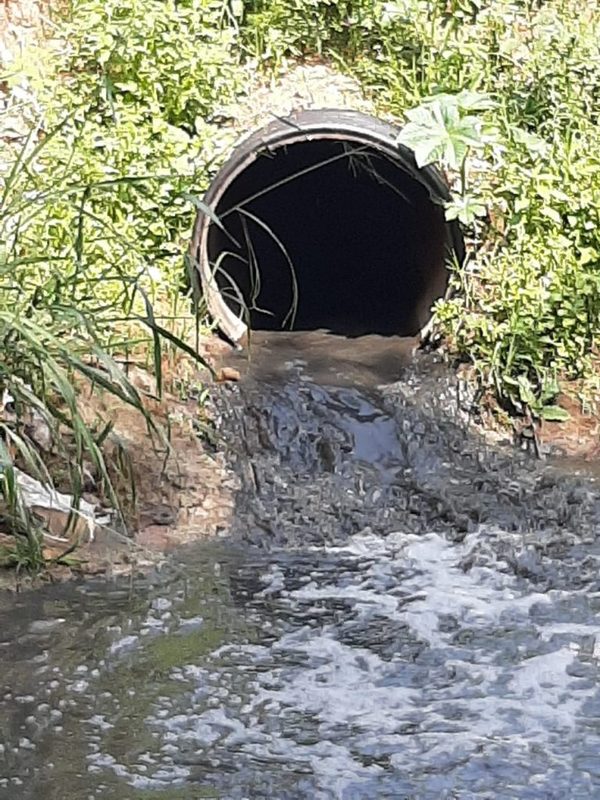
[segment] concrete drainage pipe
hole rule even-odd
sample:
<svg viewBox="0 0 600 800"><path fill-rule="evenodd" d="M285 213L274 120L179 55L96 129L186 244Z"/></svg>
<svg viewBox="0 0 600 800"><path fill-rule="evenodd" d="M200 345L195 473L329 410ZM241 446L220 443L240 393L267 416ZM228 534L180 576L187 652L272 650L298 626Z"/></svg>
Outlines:
<svg viewBox="0 0 600 800"><path fill-rule="evenodd" d="M396 127L363 113L336 110L302 111L256 131L238 146L213 181L204 199L211 213L199 210L190 251L209 311L226 337L238 343L250 329L326 330L348 336L374 334L414 336L423 330L430 318L433 303L447 291L449 260L463 261L463 241L456 224L445 222L443 204L449 192L439 172L431 167L418 170L412 152L396 144Z"/></svg>

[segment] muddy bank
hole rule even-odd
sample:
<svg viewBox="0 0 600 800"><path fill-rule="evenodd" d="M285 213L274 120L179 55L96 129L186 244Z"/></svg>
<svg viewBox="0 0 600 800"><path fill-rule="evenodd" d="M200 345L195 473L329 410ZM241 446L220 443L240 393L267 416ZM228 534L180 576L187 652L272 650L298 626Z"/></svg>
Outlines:
<svg viewBox="0 0 600 800"><path fill-rule="evenodd" d="M0 586L11 589L37 586L46 581L64 581L75 575L103 574L109 577L148 569L176 547L205 536L217 535L227 529L231 517L237 480L229 469L204 397L210 377L207 371L198 372L189 363L176 366L165 365L165 378L170 389L158 400L154 378L146 369L132 364L126 367L129 380L144 399L146 411L151 417L156 430L150 430L144 417L139 411L100 389L82 385L78 389L80 414L90 430L102 430L108 422L112 426L103 446L104 457L113 487L122 504L124 519L119 522L102 488L102 477L91 462L84 462L85 483L82 500L93 516L83 518L70 528L68 512L50 511L42 507L33 509L42 531L42 552L47 566L38 576L27 575L25 571L5 569L0 572ZM57 488L68 501L71 491L63 454L50 447L40 454ZM0 532L0 548L6 560L18 545L15 536ZM207 355L214 354L220 343L208 338L202 346ZM95 511L96 518L107 522L91 522Z"/></svg>

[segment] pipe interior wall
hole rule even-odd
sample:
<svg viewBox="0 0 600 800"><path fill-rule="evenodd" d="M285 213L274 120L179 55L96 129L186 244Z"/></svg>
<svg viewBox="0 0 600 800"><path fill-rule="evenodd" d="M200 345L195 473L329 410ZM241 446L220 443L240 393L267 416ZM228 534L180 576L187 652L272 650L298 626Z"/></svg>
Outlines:
<svg viewBox="0 0 600 800"><path fill-rule="evenodd" d="M319 139L294 143L260 156L233 179L214 209L226 231L212 223L207 240L208 257L222 296L235 312L244 314L252 329L326 330L351 337L371 333L390 335L415 335L428 320L432 303L444 293L448 277L446 265L448 238L443 208L432 201L427 190L391 158L372 147L341 140Z"/></svg>

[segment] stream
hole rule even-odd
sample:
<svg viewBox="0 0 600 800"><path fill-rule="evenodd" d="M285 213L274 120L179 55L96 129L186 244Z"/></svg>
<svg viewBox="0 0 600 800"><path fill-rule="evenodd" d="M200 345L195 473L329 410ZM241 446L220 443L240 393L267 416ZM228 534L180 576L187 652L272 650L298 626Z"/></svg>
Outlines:
<svg viewBox="0 0 600 800"><path fill-rule="evenodd" d="M184 548L157 571L131 580L88 580L0 598L0 799L5 800L301 800L443 800L449 798L564 800L600 797L600 501L594 476L576 472L558 460L537 461L526 452L484 440L473 423L469 393L433 354L411 357L411 343L375 337L352 341L315 333L262 335L240 384L223 386L214 400L218 426L240 484L232 527L220 537Z"/></svg>

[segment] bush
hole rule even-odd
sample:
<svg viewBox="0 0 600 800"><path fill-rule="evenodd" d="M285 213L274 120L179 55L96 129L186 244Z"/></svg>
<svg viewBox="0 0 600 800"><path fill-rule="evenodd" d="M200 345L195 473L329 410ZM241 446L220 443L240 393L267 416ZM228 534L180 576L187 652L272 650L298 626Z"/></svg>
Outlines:
<svg viewBox="0 0 600 800"><path fill-rule="evenodd" d="M190 318L191 306L181 296L184 259L193 220L195 195L207 186L223 136L209 118L241 88L236 22L225 3L208 0L134 0L126 5L116 0L74 0L67 16L58 26L59 42L27 52L6 76L8 116L26 124L30 131L20 143L3 137L0 147L0 387L14 397L18 410L33 409L46 421L70 477L70 488L79 499L82 462L93 460L112 504L120 503L109 482L101 445L109 429L92 432L85 426L75 385L78 375L134 406L152 426L141 398L109 355L143 351L155 365L159 385L163 342L194 352L172 333L177 316ZM39 536L16 491L15 462L48 484L53 480L20 418L14 423L0 425L5 444L1 446L2 489L12 531L25 535L28 545L16 548L20 562L36 565L39 561Z"/></svg>
<svg viewBox="0 0 600 800"><path fill-rule="evenodd" d="M19 187L12 187L30 206L43 205L43 213L26 214L27 224L23 224L24 208L18 207L19 251L48 254L43 277L60 294L65 286L71 301L87 303L92 297L126 311L131 301L131 282L143 278L152 297L176 303L181 281L181 259L190 235L193 209L184 194L206 189L212 162L223 134L206 120L240 88L235 49L236 28L223 22L223 3L192 0L177 3L141 0L125 5L119 1L73 0L69 20L61 31L61 45L37 67L41 60L30 57L10 81L22 81L25 74L28 88L42 114L32 121L46 139L35 161L35 172L21 170ZM55 259L69 258L76 251L77 273L66 278Z"/></svg>

